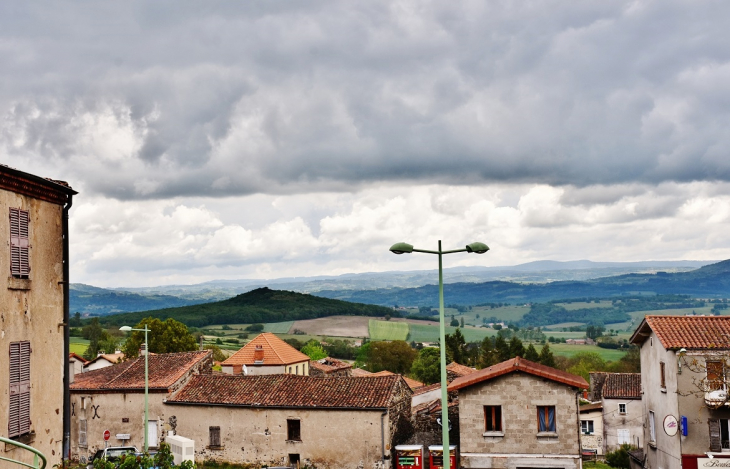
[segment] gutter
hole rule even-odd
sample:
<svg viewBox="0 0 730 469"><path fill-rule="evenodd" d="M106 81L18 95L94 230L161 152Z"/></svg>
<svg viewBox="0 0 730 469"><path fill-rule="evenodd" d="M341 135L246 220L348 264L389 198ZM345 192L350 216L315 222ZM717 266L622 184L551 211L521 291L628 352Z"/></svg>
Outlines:
<svg viewBox="0 0 730 469"><path fill-rule="evenodd" d="M70 406L70 376L68 360L70 349L70 329L69 280L70 276L69 269L69 211L73 203L73 194L68 193L67 203L63 206L62 217L63 255L63 322L62 320L64 338L63 355L63 364L64 368L63 383L64 400L63 403L63 448L62 459L65 464L70 458L70 429L71 423Z"/></svg>

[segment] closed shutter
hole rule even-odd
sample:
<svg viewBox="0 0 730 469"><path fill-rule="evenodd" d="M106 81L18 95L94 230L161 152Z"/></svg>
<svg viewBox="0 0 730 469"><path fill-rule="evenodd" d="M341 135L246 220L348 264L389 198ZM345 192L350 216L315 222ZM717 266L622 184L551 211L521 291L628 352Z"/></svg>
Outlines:
<svg viewBox="0 0 730 469"><path fill-rule="evenodd" d="M220 447L221 445L220 432L220 427L218 426L213 426L209 427L209 436L210 446L213 447Z"/></svg>
<svg viewBox="0 0 730 469"><path fill-rule="evenodd" d="M715 452L721 452L722 450L721 440L720 419L708 419L709 431L710 447L710 451Z"/></svg>
<svg viewBox="0 0 730 469"><path fill-rule="evenodd" d="M87 422L84 418L83 420L79 420L79 443L78 443L80 447L87 447Z"/></svg>
<svg viewBox="0 0 730 469"><path fill-rule="evenodd" d="M10 208L11 261L11 275L15 277L26 277L30 274L29 251L29 220L30 222L29 212L15 208Z"/></svg>
<svg viewBox="0 0 730 469"><path fill-rule="evenodd" d="M24 341L22 342L15 342L10 344L10 360L9 381L10 385L9 394L9 413L8 434L10 438L16 437L30 432L30 352L31 354L30 342Z"/></svg>

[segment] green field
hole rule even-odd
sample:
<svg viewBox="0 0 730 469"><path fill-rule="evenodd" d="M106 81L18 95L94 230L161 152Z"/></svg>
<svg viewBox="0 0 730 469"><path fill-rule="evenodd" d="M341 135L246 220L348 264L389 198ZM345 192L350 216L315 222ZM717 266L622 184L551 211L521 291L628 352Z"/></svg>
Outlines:
<svg viewBox="0 0 730 469"><path fill-rule="evenodd" d="M409 324L409 330L408 340L418 342L438 342L439 338L439 325L415 324ZM498 332L490 328L472 328L468 327L461 330L466 342L481 342L485 336L495 336ZM446 334L453 334L457 328L448 326L444 329Z"/></svg>
<svg viewBox="0 0 730 469"><path fill-rule="evenodd" d="M273 333L278 334L288 334L295 321L285 321L287 322L269 323L265 324L264 331Z"/></svg>
<svg viewBox="0 0 730 469"><path fill-rule="evenodd" d="M606 349L591 345L551 344L550 345L550 350L556 355L571 357L582 352L594 352L600 355L605 361L616 361L624 356L625 352L614 349Z"/></svg>
<svg viewBox="0 0 730 469"><path fill-rule="evenodd" d="M395 322L370 319L369 322L369 334L371 340L406 340L409 332L409 324L402 322Z"/></svg>
<svg viewBox="0 0 730 469"><path fill-rule="evenodd" d="M82 356L88 347L89 341L85 339L78 337L70 337L69 349L71 353L75 353Z"/></svg>
<svg viewBox="0 0 730 469"><path fill-rule="evenodd" d="M560 303L556 303L561 306L562 306L569 311L581 309L607 308L609 308L612 306L612 302L609 300L603 300L598 303L592 302L582 302Z"/></svg>

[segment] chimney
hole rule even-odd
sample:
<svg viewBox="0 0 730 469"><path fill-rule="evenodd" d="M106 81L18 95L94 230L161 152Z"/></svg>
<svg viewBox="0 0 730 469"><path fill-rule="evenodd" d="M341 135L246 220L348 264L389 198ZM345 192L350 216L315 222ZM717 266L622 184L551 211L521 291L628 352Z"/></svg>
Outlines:
<svg viewBox="0 0 730 469"><path fill-rule="evenodd" d="M583 399L588 400L588 392L587 390L583 390Z"/></svg>
<svg viewBox="0 0 730 469"><path fill-rule="evenodd" d="M257 345L255 346L254 355L254 363L257 364L263 364L264 360L264 353L263 346L261 345Z"/></svg>

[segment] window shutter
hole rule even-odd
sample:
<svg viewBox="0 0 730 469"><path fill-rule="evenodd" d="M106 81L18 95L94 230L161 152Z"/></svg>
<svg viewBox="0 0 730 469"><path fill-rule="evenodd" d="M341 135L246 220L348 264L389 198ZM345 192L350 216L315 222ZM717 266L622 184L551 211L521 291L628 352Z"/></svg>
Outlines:
<svg viewBox="0 0 730 469"><path fill-rule="evenodd" d="M22 342L15 342L10 344L10 360L9 381L10 385L9 394L9 414L8 433L9 437L16 437L30 432L30 427L31 423L30 416L30 342L26 341Z"/></svg>
<svg viewBox="0 0 730 469"><path fill-rule="evenodd" d="M11 245L11 275L17 277L26 277L30 274L29 253L29 220L30 222L29 212L15 208L10 208L10 223Z"/></svg>
<svg viewBox="0 0 730 469"><path fill-rule="evenodd" d="M721 452L722 450L721 440L720 421L719 419L708 419L709 430L710 444L710 451L715 452Z"/></svg>
<svg viewBox="0 0 730 469"><path fill-rule="evenodd" d="M215 447L219 447L221 446L220 435L220 427L218 426L213 426L209 427L209 434L210 446Z"/></svg>
<svg viewBox="0 0 730 469"><path fill-rule="evenodd" d="M79 420L79 446L82 447L87 447L87 422L84 418L84 420Z"/></svg>

